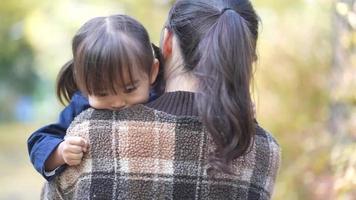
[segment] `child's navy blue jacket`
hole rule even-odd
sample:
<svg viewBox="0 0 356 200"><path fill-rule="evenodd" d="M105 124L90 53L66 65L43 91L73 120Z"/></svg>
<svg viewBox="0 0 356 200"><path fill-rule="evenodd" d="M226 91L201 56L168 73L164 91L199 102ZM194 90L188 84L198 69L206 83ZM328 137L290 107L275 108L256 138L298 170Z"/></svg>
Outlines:
<svg viewBox="0 0 356 200"><path fill-rule="evenodd" d="M37 171L43 175L43 177L49 180L55 176L45 176L45 162L51 154L64 139L65 134L67 129L76 116L80 114L83 111L90 107L87 97L82 96L80 92L78 92L73 95L69 105L60 113L59 122L45 126L34 132L30 137L27 142L31 161ZM55 171L55 175L59 173L63 170L65 166L62 166Z"/></svg>

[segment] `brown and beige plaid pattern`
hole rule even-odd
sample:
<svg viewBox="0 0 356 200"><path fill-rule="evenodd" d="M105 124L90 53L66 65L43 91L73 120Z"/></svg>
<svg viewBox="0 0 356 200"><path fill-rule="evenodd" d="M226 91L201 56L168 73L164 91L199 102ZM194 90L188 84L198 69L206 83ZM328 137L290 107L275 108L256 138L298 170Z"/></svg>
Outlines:
<svg viewBox="0 0 356 200"><path fill-rule="evenodd" d="M280 150L278 145L271 135L258 126L252 149L247 155L236 160L233 164L235 175L229 175L219 174L213 178L207 177L206 170L208 166L206 161L208 154L214 147L207 133L203 128L201 123L195 117L179 117L155 110L142 105L138 105L118 112L89 109L78 116L68 130L67 134L84 137L89 141L90 149L79 166L69 167L61 174L51 181L45 184L42 195L42 199L185 199L210 199L214 200L225 199L270 199L280 162Z"/></svg>

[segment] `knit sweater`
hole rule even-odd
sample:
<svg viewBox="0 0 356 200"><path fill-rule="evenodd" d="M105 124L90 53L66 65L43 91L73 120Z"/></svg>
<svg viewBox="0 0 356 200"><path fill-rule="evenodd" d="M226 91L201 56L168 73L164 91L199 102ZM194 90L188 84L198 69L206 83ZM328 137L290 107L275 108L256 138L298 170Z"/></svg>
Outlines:
<svg viewBox="0 0 356 200"><path fill-rule="evenodd" d="M146 105L138 105L119 111L89 109L81 113L73 122L67 131L67 135L84 137L89 143L89 151L84 156L80 165L67 168L63 173L45 184L42 193L42 199L194 199L270 199L280 163L280 148L270 133L257 126L256 133L251 149L246 155L234 160L232 164L234 175L219 173L212 177L207 175L206 170L209 166L207 160L209 152L214 151L214 143L198 118L194 103L194 94L187 92L174 92L165 94L156 100Z"/></svg>

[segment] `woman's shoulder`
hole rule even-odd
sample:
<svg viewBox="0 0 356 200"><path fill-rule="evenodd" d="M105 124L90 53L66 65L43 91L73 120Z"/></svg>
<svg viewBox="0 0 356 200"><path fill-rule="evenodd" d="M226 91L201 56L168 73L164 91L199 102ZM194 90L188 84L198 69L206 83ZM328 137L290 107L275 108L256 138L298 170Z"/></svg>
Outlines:
<svg viewBox="0 0 356 200"><path fill-rule="evenodd" d="M270 195L272 194L273 188L275 184L276 179L281 163L281 150L280 146L274 136L268 131L258 125L257 124L256 130L256 134L254 140L253 146L251 152L247 155L253 164L251 169L253 169L250 181L251 185L256 185L262 187Z"/></svg>
<svg viewBox="0 0 356 200"><path fill-rule="evenodd" d="M248 196L250 196L254 199L270 199L271 197L280 165L280 148L278 143L271 133L267 131L261 127L257 125L256 128L256 134L253 140L253 142L249 150L245 155L240 157L233 161L233 170L237 175L228 177L240 181L241 185L245 184L248 192Z"/></svg>
<svg viewBox="0 0 356 200"><path fill-rule="evenodd" d="M99 122L101 123L105 121L121 121L121 122L125 121L156 122L179 123L200 123L197 117L187 116L178 116L157 110L141 104L138 104L118 111L106 110L98 110L93 108L89 108L78 115L73 121L69 129L79 125L83 126L83 124L94 123Z"/></svg>
<svg viewBox="0 0 356 200"><path fill-rule="evenodd" d="M70 126L74 126L78 124L99 121L103 122L106 121L119 120L123 120L141 116L142 119L150 118L150 112L152 116L153 115L153 111L149 109L142 105L137 105L117 111L109 110L96 109L91 107L86 110L82 112L76 117L75 118Z"/></svg>
<svg viewBox="0 0 356 200"><path fill-rule="evenodd" d="M261 127L262 126L257 125L256 128L256 138L258 138L262 142L270 145L271 148L275 149L275 148L279 149L280 148L279 144L275 138L272 134L272 133Z"/></svg>
<svg viewBox="0 0 356 200"><path fill-rule="evenodd" d="M273 135L268 131L261 127L262 126L257 125L256 128L256 134L254 138L254 142L252 148L255 153L255 156L258 156L258 159L255 159L257 165L267 165L265 166L269 168L269 171L276 171L279 169L281 158L281 149L279 144Z"/></svg>

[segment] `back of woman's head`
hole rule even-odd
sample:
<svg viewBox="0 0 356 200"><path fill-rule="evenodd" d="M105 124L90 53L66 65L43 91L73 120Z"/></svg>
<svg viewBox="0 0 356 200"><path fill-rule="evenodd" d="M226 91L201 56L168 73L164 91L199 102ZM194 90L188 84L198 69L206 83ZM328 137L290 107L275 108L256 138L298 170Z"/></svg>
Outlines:
<svg viewBox="0 0 356 200"><path fill-rule="evenodd" d="M149 36L145 28L136 20L126 15L113 15L106 17L97 17L90 20L83 25L78 31L74 37L72 43L73 59L66 64L62 69L57 79L57 95L63 103L63 98L68 101L72 97L73 93L79 90L86 94L93 95L101 95L104 91L112 94L116 94L118 90L118 85L124 85L124 74L128 76L132 84L133 80L133 73L143 73L150 74L154 57L154 48L150 42Z"/></svg>
<svg viewBox="0 0 356 200"><path fill-rule="evenodd" d="M190 71L195 74L199 82L199 88L196 100L200 117L207 128L216 146L216 150L210 154L209 161L210 165L209 172L215 172L219 171L231 173L230 165L232 160L245 154L252 143L255 131L253 106L250 94L250 84L252 77L252 66L256 58L256 43L258 36L258 18L249 0L199 0L195 1L185 0L178 0L170 11L167 23L167 28L174 33L179 43L186 70Z"/></svg>

